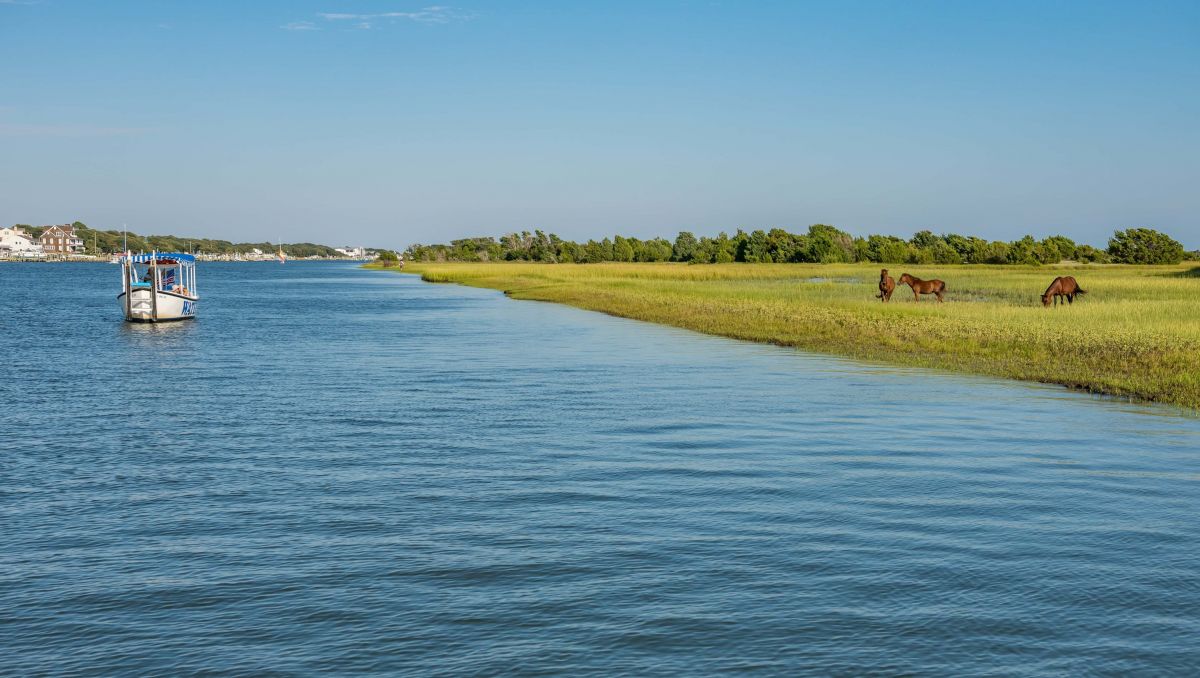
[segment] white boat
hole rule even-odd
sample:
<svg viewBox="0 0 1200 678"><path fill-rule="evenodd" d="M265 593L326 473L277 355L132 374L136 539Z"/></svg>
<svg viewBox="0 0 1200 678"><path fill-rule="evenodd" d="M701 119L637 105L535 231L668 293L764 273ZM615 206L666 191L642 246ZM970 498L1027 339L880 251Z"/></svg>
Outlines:
<svg viewBox="0 0 1200 678"><path fill-rule="evenodd" d="M189 254L152 252L148 254L126 255L121 259L123 290L117 297L127 320L133 322L163 322L195 318L199 298L196 290L195 257Z"/></svg>

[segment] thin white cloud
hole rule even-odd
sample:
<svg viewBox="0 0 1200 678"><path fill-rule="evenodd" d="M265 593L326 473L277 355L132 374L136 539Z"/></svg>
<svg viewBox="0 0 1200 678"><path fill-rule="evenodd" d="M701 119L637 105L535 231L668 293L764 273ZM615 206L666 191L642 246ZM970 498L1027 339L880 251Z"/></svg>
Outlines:
<svg viewBox="0 0 1200 678"><path fill-rule="evenodd" d="M369 28L371 23L380 20L389 20L394 23L400 21L410 21L420 23L449 23L457 21L466 21L476 17L473 13L446 6L435 5L412 11L402 11L371 13L345 13L321 12L316 15L328 21L357 21L360 28Z"/></svg>
<svg viewBox="0 0 1200 678"><path fill-rule="evenodd" d="M295 21L280 26L280 29L292 31L305 31L320 30L312 21Z"/></svg>

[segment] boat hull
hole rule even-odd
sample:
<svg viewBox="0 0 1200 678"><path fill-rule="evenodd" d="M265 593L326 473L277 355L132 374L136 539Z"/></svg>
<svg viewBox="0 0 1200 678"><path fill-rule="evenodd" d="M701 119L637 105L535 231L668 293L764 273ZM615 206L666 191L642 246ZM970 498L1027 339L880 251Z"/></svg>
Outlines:
<svg viewBox="0 0 1200 678"><path fill-rule="evenodd" d="M195 319L198 302L198 297L184 295L163 291L154 292L148 288L134 288L130 293L128 301L125 293L118 294L117 298L126 319L131 322L168 322ZM157 298L152 298L152 293Z"/></svg>

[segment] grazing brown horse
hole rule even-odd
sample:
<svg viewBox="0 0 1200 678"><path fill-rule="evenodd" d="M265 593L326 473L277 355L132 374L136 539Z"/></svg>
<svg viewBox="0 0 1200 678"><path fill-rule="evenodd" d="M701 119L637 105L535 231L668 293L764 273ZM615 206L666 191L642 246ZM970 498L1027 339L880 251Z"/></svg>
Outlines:
<svg viewBox="0 0 1200 678"><path fill-rule="evenodd" d="M1071 276L1064 276L1060 277L1057 276L1042 296L1042 304L1047 307L1051 306L1052 297L1054 305L1057 306L1061 297L1065 297L1067 303L1072 304L1075 296L1086 294L1086 290L1081 289L1076 280Z"/></svg>
<svg viewBox="0 0 1200 678"><path fill-rule="evenodd" d="M944 282L938 279L928 280L922 280L904 272L900 279L900 284L908 284L913 291L915 300L919 302L921 294L932 294L936 296L938 302L942 304L946 286Z"/></svg>
<svg viewBox="0 0 1200 678"><path fill-rule="evenodd" d="M887 269L881 269L881 274L879 284L880 295L875 295L884 302L889 302L896 286L895 280L889 275Z"/></svg>

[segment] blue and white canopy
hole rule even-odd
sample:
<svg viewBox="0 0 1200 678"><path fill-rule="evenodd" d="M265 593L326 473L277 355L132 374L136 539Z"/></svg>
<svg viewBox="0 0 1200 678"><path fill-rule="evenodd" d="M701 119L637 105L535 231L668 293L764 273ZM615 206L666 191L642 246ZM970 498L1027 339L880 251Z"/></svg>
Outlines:
<svg viewBox="0 0 1200 678"><path fill-rule="evenodd" d="M134 263L150 263L156 261L170 260L185 263L195 263L195 259L194 255L183 253L157 252L159 253L143 253L129 256L130 261Z"/></svg>

